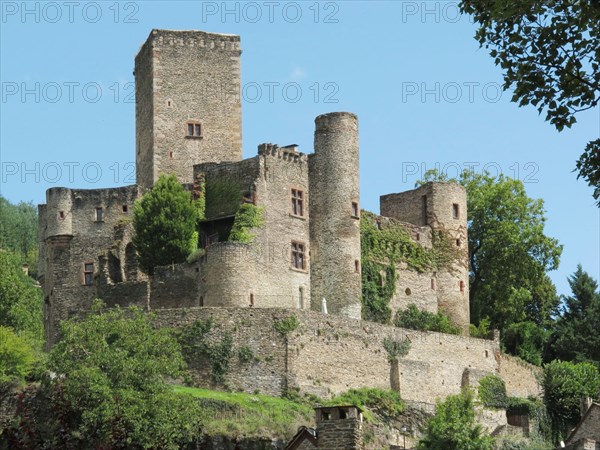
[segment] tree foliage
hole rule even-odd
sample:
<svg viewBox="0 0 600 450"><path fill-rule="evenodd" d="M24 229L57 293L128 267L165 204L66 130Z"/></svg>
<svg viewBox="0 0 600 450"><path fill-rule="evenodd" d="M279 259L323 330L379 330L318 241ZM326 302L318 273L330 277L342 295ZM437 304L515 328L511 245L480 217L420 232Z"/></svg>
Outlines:
<svg viewBox="0 0 600 450"><path fill-rule="evenodd" d="M52 397L61 427L65 430L63 446L74 448L148 448L177 449L183 443L190 441L197 433L194 417L196 404L190 397L175 394L165 380L180 376L185 366L178 342L166 329L155 329L142 311L136 308L104 310L96 306L96 311L81 322L70 320L63 322L61 340L54 346L50 354L49 367L56 375L51 385Z"/></svg>
<svg viewBox="0 0 600 450"><path fill-rule="evenodd" d="M10 327L18 334L25 334L41 343L43 336L43 303L41 290L30 277L26 276L21 267L21 260L19 256L7 251L0 250L0 326Z"/></svg>
<svg viewBox="0 0 600 450"><path fill-rule="evenodd" d="M600 373L594 365L589 363L574 363L556 360L545 366L543 384L544 398L551 421L555 441L562 439L568 431L579 422L581 416L580 411L580 402L583 397L597 398L600 394Z"/></svg>
<svg viewBox="0 0 600 450"><path fill-rule="evenodd" d="M576 272L568 279L572 292L572 296L563 297L563 308L555 326L550 345L550 354L553 358L578 362L589 361L600 367L600 293L598 289L598 283L578 265Z"/></svg>
<svg viewBox="0 0 600 450"><path fill-rule="evenodd" d="M197 237L196 228L200 209L195 204L190 193L186 191L174 175L162 175L151 190L144 195L134 206L134 221L135 235L133 241L138 253L140 265L144 271L151 274L155 266L184 262L189 254L197 247Z"/></svg>
<svg viewBox="0 0 600 450"><path fill-rule="evenodd" d="M24 202L14 205L0 195L0 249L6 250L10 251L20 258L20 264L28 264L30 270L33 275L37 272L38 244L37 234L38 232L38 220L37 209L33 204Z"/></svg>
<svg viewBox="0 0 600 450"><path fill-rule="evenodd" d="M0 326L0 384L16 382L22 382L31 371L36 360L36 354L30 342L24 336L19 336L10 328Z"/></svg>
<svg viewBox="0 0 600 450"><path fill-rule="evenodd" d="M471 321L478 325L485 318L489 318L491 327L503 331L507 330L510 325L523 322L531 322L542 328L550 325L559 303L555 288L546 272L557 268L562 250L557 240L544 235L544 227L546 219L543 200L528 197L522 182L502 175L496 177L464 170L457 181L467 189ZM426 173L423 181L448 181L436 171Z"/></svg>
<svg viewBox="0 0 600 450"><path fill-rule="evenodd" d="M435 415L428 421L422 438L417 445L417 450L490 450L492 445L492 438L484 434L483 428L475 423L475 415L473 405L472 393L466 391L458 395L450 395L442 402L437 402Z"/></svg>
<svg viewBox="0 0 600 450"><path fill-rule="evenodd" d="M394 325L398 327L426 331L433 331L450 334L460 334L461 330L460 327L453 325L448 317L441 312L433 313L423 310L419 310L415 304L411 304L404 310L399 310L396 314L394 321Z"/></svg>
<svg viewBox="0 0 600 450"><path fill-rule="evenodd" d="M462 11L471 15L479 27L475 36L480 45L490 49L490 55L503 72L505 90L513 89L512 101L522 106L533 105L559 131L576 123L576 113L597 107L600 97L600 3L595 0L570 1L566 0L462 0L460 6ZM593 197L600 201L600 138L589 142L577 165L580 174L594 189Z"/></svg>

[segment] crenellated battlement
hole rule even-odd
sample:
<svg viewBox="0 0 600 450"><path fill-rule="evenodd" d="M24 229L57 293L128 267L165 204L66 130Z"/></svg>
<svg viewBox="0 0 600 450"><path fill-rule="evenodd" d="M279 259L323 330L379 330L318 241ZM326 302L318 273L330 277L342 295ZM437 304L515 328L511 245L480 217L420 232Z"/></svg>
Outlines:
<svg viewBox="0 0 600 450"><path fill-rule="evenodd" d="M263 156L272 156L281 159L294 162L308 162L308 155L297 151L295 146L284 147L280 147L276 144L268 143L263 143L258 146L258 155Z"/></svg>
<svg viewBox="0 0 600 450"><path fill-rule="evenodd" d="M145 45L152 44L153 48L160 51L160 47L164 46L179 47L197 47L205 49L231 52L237 56L241 54L240 36L238 35L207 32L191 30L177 30L153 29L149 36L148 40L144 43L140 49L140 53Z"/></svg>

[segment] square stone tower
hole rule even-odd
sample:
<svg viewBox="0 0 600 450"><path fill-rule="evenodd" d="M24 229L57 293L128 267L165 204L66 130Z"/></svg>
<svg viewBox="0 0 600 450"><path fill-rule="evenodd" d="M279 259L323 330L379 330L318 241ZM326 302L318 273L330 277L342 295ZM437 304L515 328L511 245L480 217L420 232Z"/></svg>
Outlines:
<svg viewBox="0 0 600 450"><path fill-rule="evenodd" d="M193 179L193 165L208 162L238 161L242 158L240 76L240 36L198 31L175 31L154 29L135 58L136 107L136 154L137 184L144 188L150 188L162 173L175 173L182 183L191 183Z"/></svg>

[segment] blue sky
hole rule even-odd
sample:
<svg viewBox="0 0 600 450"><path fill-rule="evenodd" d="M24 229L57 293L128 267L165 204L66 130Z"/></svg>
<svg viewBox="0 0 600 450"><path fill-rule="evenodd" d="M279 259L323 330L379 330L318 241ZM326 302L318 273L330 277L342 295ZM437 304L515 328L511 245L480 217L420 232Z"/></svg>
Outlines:
<svg viewBox="0 0 600 450"><path fill-rule="evenodd" d="M547 211L546 233L565 245L560 268L550 274L561 294L570 292L566 279L579 263L597 279L600 272L600 215L588 187L571 172L587 141L600 136L600 110L583 113L573 128L558 134L532 107L518 108L500 88L502 77L485 50L472 38L476 28L467 17L459 17L456 3L443 1L365 2L195 2L191 1L101 2L41 2L1 1L0 74L2 83L0 145L2 172L0 193L12 201L44 202L46 189L55 186L90 188L131 184L134 180L135 124L133 90L133 58L152 28L194 29L242 35L243 129L244 157L252 157L259 143L300 144L300 151L311 152L315 116L330 111L354 111L360 118L362 208L378 212L378 195L411 189L424 170L437 167L452 175L466 166L523 179L529 196L544 199Z"/></svg>

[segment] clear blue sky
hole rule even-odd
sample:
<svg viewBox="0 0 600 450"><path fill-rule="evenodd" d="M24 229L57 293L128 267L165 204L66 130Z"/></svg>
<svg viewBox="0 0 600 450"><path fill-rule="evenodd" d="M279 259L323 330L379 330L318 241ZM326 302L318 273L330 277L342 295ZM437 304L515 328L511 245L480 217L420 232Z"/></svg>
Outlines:
<svg viewBox="0 0 600 450"><path fill-rule="evenodd" d="M450 175L469 163L524 180L529 196L544 199L547 211L546 233L565 245L560 268L551 275L560 293L569 293L566 277L580 264L597 279L600 271L600 215L588 187L571 172L587 141L600 136L600 113L598 109L579 116L573 129L558 133L531 107L519 108L509 101L511 93L500 93L501 73L473 38L475 27L467 17L459 17L455 2L227 2L157 1L135 2L26 2L1 1L1 74L2 84L0 146L2 167L1 194L11 201L44 202L46 189L55 185L88 188L131 184L134 179L134 147L133 58L152 28L194 29L242 35L243 127L244 157L254 156L258 143L299 144L302 151L311 153L315 116L328 111L352 111L360 117L362 207L378 212L378 195L411 189L424 168L445 167ZM277 83L269 97L270 83Z"/></svg>

